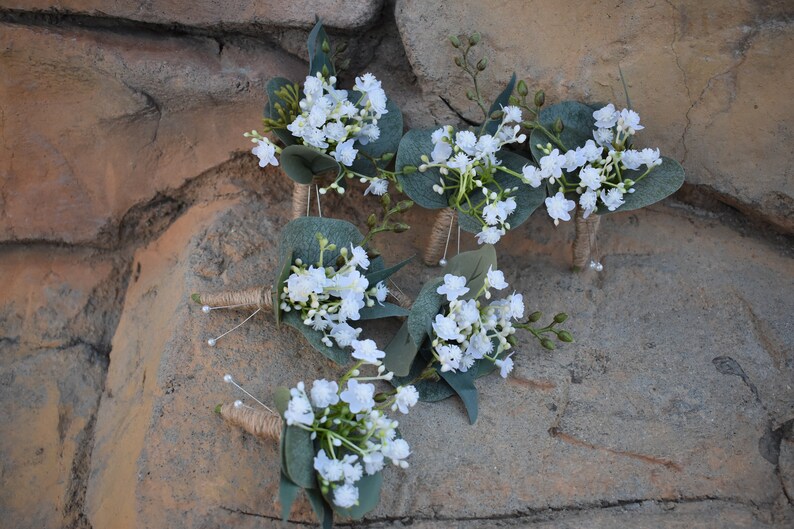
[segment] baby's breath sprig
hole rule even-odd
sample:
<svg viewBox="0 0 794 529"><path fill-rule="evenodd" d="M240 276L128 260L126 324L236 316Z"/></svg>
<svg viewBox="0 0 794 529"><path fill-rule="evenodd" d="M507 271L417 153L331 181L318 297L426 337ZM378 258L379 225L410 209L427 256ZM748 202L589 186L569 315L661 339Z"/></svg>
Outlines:
<svg viewBox="0 0 794 529"><path fill-rule="evenodd" d="M472 50L481 40L481 36L479 32L475 32L469 36L463 35L463 42L459 37L454 35L448 38L453 47L460 51L460 56L454 58L454 64L471 77L474 89L466 91L466 96L470 101L474 101L482 111L486 120L489 118L489 112L484 99L481 94L478 79L479 74L487 68L488 64L488 58L484 55L474 63L469 54Z"/></svg>
<svg viewBox="0 0 794 529"><path fill-rule="evenodd" d="M398 201L392 208L392 200L390 194L386 193L381 196L382 215L380 217L375 213L371 213L367 220L367 225L369 230L361 244L363 246L372 241L377 234L386 232L401 233L411 229L409 225L400 221L395 221L395 217L404 213L414 205L414 201L408 200ZM375 256L380 254L375 250L370 248L369 252Z"/></svg>
<svg viewBox="0 0 794 529"><path fill-rule="evenodd" d="M564 323L568 318L567 313L559 313L554 316L552 322L548 325L544 327L534 327L530 324L538 322L541 319L543 314L539 311L535 311L529 315L526 322L518 323L514 324L515 327L528 331L536 338L540 341L541 346L549 350L553 350L556 348L555 344L551 339L543 335L554 334L560 342L569 343L574 342L572 334L569 331L555 328L556 325Z"/></svg>

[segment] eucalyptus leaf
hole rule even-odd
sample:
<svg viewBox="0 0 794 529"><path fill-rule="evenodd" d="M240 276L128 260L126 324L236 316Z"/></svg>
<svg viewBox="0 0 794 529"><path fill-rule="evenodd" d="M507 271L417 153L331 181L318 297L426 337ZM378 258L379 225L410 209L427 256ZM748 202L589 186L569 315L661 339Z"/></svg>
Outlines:
<svg viewBox="0 0 794 529"><path fill-rule="evenodd" d="M322 340L324 336L322 332L315 330L311 327L304 324L299 313L293 310L293 311L283 313L282 320L283 322L299 331L306 339L312 347L331 360L339 364L345 364L349 362L351 358L350 353L334 345L330 346L325 345ZM332 341L332 344L336 343Z"/></svg>
<svg viewBox="0 0 794 529"><path fill-rule="evenodd" d="M371 141L364 145L357 142L357 146L359 153L356 161L363 160L365 168L367 165L373 172L372 174L365 172L368 176L376 176L372 162L360 155L363 153L374 158L379 158L387 153L397 153L399 145L403 135L403 119L402 112L393 100L389 99L386 105L387 113L382 115L378 122L378 127L380 130L380 135L377 140ZM384 168L388 165L389 161L378 161L378 167Z"/></svg>
<svg viewBox="0 0 794 529"><path fill-rule="evenodd" d="M280 160L283 171L294 181L299 184L308 185L312 183L315 176L330 171L336 171L335 177L342 173L342 167L334 158L311 147L303 145L291 145L283 149L280 156Z"/></svg>
<svg viewBox="0 0 794 529"><path fill-rule="evenodd" d="M497 183L502 189L509 187L518 187L517 191L511 195L516 200L516 208L508 217L507 221L512 230L524 223L529 217L544 201L546 197L545 189L541 186L534 188L513 175L502 171L497 171L495 178L496 184L492 183L486 187L494 191L498 191ZM497 158L501 159L504 167L521 174L524 165L534 165L530 160L512 152L504 150L497 154ZM464 208L458 218L462 230L472 233L478 233L483 229L483 225L478 218L468 215ZM475 193L482 193L478 188ZM471 197L480 200L482 197Z"/></svg>
<svg viewBox="0 0 794 529"><path fill-rule="evenodd" d="M315 25L309 34L307 41L308 55L310 59L310 70L309 75L314 75L319 72L322 73L324 65L328 69L328 77L336 75L334 66L329 55L322 50L322 43L329 40L321 21L318 19Z"/></svg>
<svg viewBox="0 0 794 529"><path fill-rule="evenodd" d="M628 211L641 208L655 203L675 193L683 184L685 177L684 168L676 161L666 157L662 157L662 164L652 169L649 174L633 186L634 192L622 195L625 203L615 210L615 212ZM645 171L623 171L623 178L636 180ZM603 214L610 213L607 208L600 206L598 213Z"/></svg>
<svg viewBox="0 0 794 529"><path fill-rule="evenodd" d="M281 77L277 77L269 80L266 86L266 90L268 97L268 101L265 107L264 112L265 117L276 120L280 118L275 109L275 104L278 103L286 110L289 104L275 93L285 86L295 84L291 81ZM297 139L290 133L287 128L273 130L274 134L287 146L297 143Z"/></svg>
<svg viewBox="0 0 794 529"><path fill-rule="evenodd" d="M421 129L415 129L407 132L400 142L396 158L396 169L398 173L397 178L406 195L421 206L427 209L436 209L448 207L450 194L447 190L442 196L432 189L434 185L440 183L441 175L438 169L430 168L423 172L416 171L410 174L401 174L407 164L418 168L422 163L421 156L425 155L429 157L434 148L431 137L433 130Z"/></svg>
<svg viewBox="0 0 794 529"><path fill-rule="evenodd" d="M359 311L361 321L368 320L392 317L404 317L409 315L410 311L400 306L386 302L381 305L377 303L371 307L365 307Z"/></svg>
<svg viewBox="0 0 794 529"><path fill-rule="evenodd" d="M329 504L325 500L322 494L319 490L311 489L313 490L306 489L305 492L315 513L319 520L323 529L331 529L333 525L333 511Z"/></svg>
<svg viewBox="0 0 794 529"><path fill-rule="evenodd" d="M289 275L291 275L291 268L293 261L293 251L291 247L287 247L283 249L284 253L284 258L281 263L281 269L273 287L272 296L272 307L277 325L281 323L281 316L282 312L280 306L281 301L280 296L282 292Z"/></svg>
<svg viewBox="0 0 794 529"><path fill-rule="evenodd" d="M408 376L413 362L416 357L418 351L418 347L413 341L408 330L408 324L406 320L391 341L384 350L385 354L384 363L388 371L393 372L396 376L401 377Z"/></svg>
<svg viewBox="0 0 794 529"><path fill-rule="evenodd" d="M513 93L516 82L516 75L514 72L506 87L493 102L488 113L488 118L484 125L483 129L486 134L494 135L497 131L503 119L491 119L490 117L494 112L501 111L504 106L508 106L510 97Z"/></svg>
<svg viewBox="0 0 794 529"><path fill-rule="evenodd" d="M585 104L575 101L565 101L545 108L540 112L539 121L547 130L551 131L554 123L558 119L562 120L564 129L560 136L561 140L565 147L565 150L559 146L544 132L538 128L533 129L529 139L531 152L537 163L545 154L537 147L538 143L544 146L549 143L563 154L568 150L575 149L584 145L588 139L592 139L595 128L595 121L593 117L593 108Z"/></svg>
<svg viewBox="0 0 794 529"><path fill-rule="evenodd" d="M284 443L284 462L286 467L285 471L290 480L301 487L307 489L312 489L317 487L317 483L313 463L315 452L313 442L311 438L311 432L295 426L286 426L283 431Z"/></svg>
<svg viewBox="0 0 794 529"><path fill-rule="evenodd" d="M459 298L465 300L475 298L485 282L489 268L497 269L497 261L496 252L494 246L485 244L476 250L461 253L451 258L448 262L443 271L445 275L449 274L466 277L467 281L466 285L470 290Z"/></svg>
<svg viewBox="0 0 794 529"><path fill-rule="evenodd" d="M333 507L335 512L342 516L351 518L355 520L359 520L365 515L376 507L379 502L383 479L382 472L378 472L372 475L365 475L353 485L359 490L359 504L347 509L336 506ZM333 492L329 489L325 496L327 502L333 506L331 496Z"/></svg>
<svg viewBox="0 0 794 529"><path fill-rule="evenodd" d="M447 303L446 297L436 292L437 288L444 283L443 278L437 278L430 281L424 285L414 302L407 320L408 330L411 338L416 346L420 347L426 338L432 331L432 322L443 306Z"/></svg>
<svg viewBox="0 0 794 529"><path fill-rule="evenodd" d="M369 283L370 287L374 286L378 283L387 279L397 272L412 260L414 256L412 256L388 268L384 268L379 270L373 270L368 272L365 276Z"/></svg>
<svg viewBox="0 0 794 529"><path fill-rule="evenodd" d="M283 472L280 472L279 495L279 501L281 505L281 509L282 521L286 522L288 520L291 508L300 490L300 487L291 481Z"/></svg>
<svg viewBox="0 0 794 529"><path fill-rule="evenodd" d="M289 389L285 387L279 387L275 389L273 398L276 409L283 418L286 409L287 410L290 398L291 398Z"/></svg>
<svg viewBox="0 0 794 529"><path fill-rule="evenodd" d="M476 373L471 368L466 372L438 372L444 380L455 392L460 398L463 403L468 415L471 424L475 424L478 414L478 396L474 381Z"/></svg>

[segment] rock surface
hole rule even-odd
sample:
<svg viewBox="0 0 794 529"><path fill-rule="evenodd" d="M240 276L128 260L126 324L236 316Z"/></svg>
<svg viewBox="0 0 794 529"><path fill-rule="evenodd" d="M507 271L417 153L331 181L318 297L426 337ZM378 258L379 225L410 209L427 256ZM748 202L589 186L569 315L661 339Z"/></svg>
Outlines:
<svg viewBox="0 0 794 529"><path fill-rule="evenodd" d="M794 52L794 31L791 25L794 9L790 3L777 1L703 2L695 4L679 1L618 3L602 0L583 4L574 0L527 2L487 2L468 0L458 2L398 0L396 18L408 56L423 90L444 98L465 117L482 120L476 107L464 97L471 82L453 65L453 50L446 36L481 31L483 38L482 50L491 62L485 73L485 97L494 97L514 72L527 79L531 89L544 88L548 104L571 98L625 104L619 69L625 74L633 106L642 117L646 127L636 139L644 146L659 147L665 155L684 161L688 182L706 187L742 211L758 214L789 232L794 230L794 189L791 123L794 119L794 105L781 86L794 86L792 69L780 68Z"/></svg>
<svg viewBox="0 0 794 529"><path fill-rule="evenodd" d="M266 28L279 27L311 27L318 15L328 27L351 30L370 24L379 13L383 4L383 0L314 0L309 7L303 2L280 1L232 0L221 1L201 0L194 2L147 2L139 4L116 0L59 0L55 2L43 0L1 0L0 7L25 11L103 17L165 25L176 25L217 30L240 30L252 33L267 34Z"/></svg>
<svg viewBox="0 0 794 529"><path fill-rule="evenodd" d="M524 524L533 521L544 527L584 526L586 518L562 522L562 512L592 510L602 526L620 523L666 527L717 514L734 527L774 526L784 516L776 505L785 499L773 452L781 447L774 431L794 415L792 328L787 316L794 308L791 296L773 286L792 283L791 253L681 208L659 206L643 212L606 217L599 243L606 271L573 275L568 272L568 229L555 229L541 216L509 237L501 247L500 265L516 289L527 294L529 309L568 310L576 342L549 354L528 341L508 382L493 376L479 381L481 408L478 424L470 426L456 400L421 406L400 422L404 436L413 444L412 468L387 471L384 497L369 521L411 519L433 528L452 522ZM259 527L277 518L277 449L229 428L210 413L213 405L239 397L220 380L228 371L265 401L276 386L333 374L340 370L307 347L290 328L279 332L268 317L257 318L210 349L205 339L222 334L247 315L217 312L207 316L188 300L192 291L268 284L274 275L276 231L287 221L284 201L246 202L193 208L153 244L135 254L144 271L130 288L113 345L110 370L98 422L86 511L94 528L170 525L189 527L237 525ZM383 242L395 260L419 251L428 233L429 212L414 212L410 219L415 235ZM435 272L414 262L395 279L410 296ZM334 210L335 216L361 219L367 209L351 197ZM292 515L306 521L305 504ZM665 240L665 233L677 233L676 240Z"/></svg>

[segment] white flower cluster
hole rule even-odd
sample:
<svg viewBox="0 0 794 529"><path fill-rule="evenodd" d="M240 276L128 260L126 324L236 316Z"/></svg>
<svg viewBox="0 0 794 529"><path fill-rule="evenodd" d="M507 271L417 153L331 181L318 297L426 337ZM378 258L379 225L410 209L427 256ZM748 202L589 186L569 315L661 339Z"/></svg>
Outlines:
<svg viewBox="0 0 794 529"><path fill-rule="evenodd" d="M354 101L349 100L349 91L336 89L336 77L325 78L320 72L313 76L307 76L303 86L304 97L298 102L301 112L287 127L290 133L303 143L331 156L344 167L351 167L359 152L355 145L365 145L379 139L381 132L377 122L387 112L387 99L380 82L370 72L356 78L353 91L358 93ZM275 156L277 147L266 138L259 138L252 152L260 158L260 166L279 165ZM386 190L382 179L362 177L378 184L369 186L368 192L382 195ZM341 193L345 190L335 182L328 187Z"/></svg>
<svg viewBox="0 0 794 529"><path fill-rule="evenodd" d="M635 191L632 186L662 162L658 149L644 149L640 151L627 148L633 135L644 127L640 125L640 117L635 111L627 109L617 111L612 103L593 113L597 130L593 131L593 139L588 139L584 146L569 150L562 155L558 149L551 149L551 145L538 146L547 154L539 160L539 168L528 166L523 169L524 181L536 188L545 180L552 184L559 183L560 191L545 200L548 213L556 223L570 220L570 211L576 208L576 202L565 197L567 183L564 173L578 173L579 182L575 190L579 196L579 203L586 219L601 203L612 212L625 203L624 195ZM635 180L624 178L623 171L640 169L644 164L646 171Z"/></svg>
<svg viewBox="0 0 794 529"><path fill-rule="evenodd" d="M350 508L358 503L359 491L355 484L365 475L371 475L381 471L388 460L402 468L408 468L407 459L411 452L408 443L397 435L398 422L390 419L385 413L385 409L398 410L405 415L418 401L419 396L415 386L401 386L387 394L376 394L376 387L368 381L392 378L379 360L361 360L342 380L346 386L342 389L337 382L324 379L314 381L308 395L303 381L290 390L290 399L284 417L288 425L297 426L312 432L312 439L319 439L317 443L320 447L314 459L314 467L321 485L333 491L332 501L337 507ZM378 377L359 377L361 365L378 366Z"/></svg>
<svg viewBox="0 0 794 529"><path fill-rule="evenodd" d="M511 172L502 166L495 154L506 145L513 143L523 143L526 139L526 134L519 134L522 117L521 109L515 106L505 106L503 110L502 121L494 135L484 134L478 137L471 131L454 131L453 127L445 126L432 133L433 150L429 157L423 154L419 171L423 172L430 168L438 168L442 176L438 184L433 186L434 191L442 195L451 189L458 201L466 199L468 213L474 215L483 223L483 229L477 234L478 244L493 244L499 241L510 227L507 218L516 208L516 201L510 196L517 188L500 189L498 192L489 190L487 186L492 182L497 171ZM484 196L484 200L478 204L471 204L478 199L468 195L479 188Z"/></svg>
<svg viewBox="0 0 794 529"><path fill-rule="evenodd" d="M465 372L479 360L486 359L493 362L500 368L502 377L506 378L513 368L512 353L506 357L499 357L512 347L508 339L516 330L511 322L523 318L525 308L522 295L514 293L505 298L493 301L486 305L477 299L458 299L469 291L464 277L447 274L444 277L444 284L438 287L437 292L445 296L450 305L443 313L436 315L432 325L433 330L432 349L435 359L440 363L442 372ZM508 287L502 272L489 267L485 283L477 298L484 294L485 299L491 299L490 289L502 290Z"/></svg>
<svg viewBox="0 0 794 529"><path fill-rule="evenodd" d="M280 310L287 312L294 310L299 311L304 324L323 333L322 343L330 347L335 343L341 348L354 347L353 357L382 358L384 353L372 348L372 340L359 341L358 337L363 329L351 326L347 321L359 321L361 309L383 303L388 295L388 289L382 281L373 286L369 286L369 280L361 273L370 267L370 261L365 250L361 247L355 247L351 245L350 250L342 247L340 254L344 263L340 268L324 267L321 262L316 265L307 265L298 258L291 268L292 273L287 279L280 297ZM321 251L329 246L327 240L320 239Z"/></svg>

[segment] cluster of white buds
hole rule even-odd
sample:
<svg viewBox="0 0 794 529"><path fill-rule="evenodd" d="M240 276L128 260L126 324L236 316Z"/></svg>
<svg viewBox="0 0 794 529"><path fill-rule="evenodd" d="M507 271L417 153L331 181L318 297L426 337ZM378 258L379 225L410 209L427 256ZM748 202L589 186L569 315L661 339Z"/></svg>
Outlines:
<svg viewBox="0 0 794 529"><path fill-rule="evenodd" d="M500 170L518 177L495 156L505 145L526 142L526 134L519 134L522 117L521 109L514 106L507 106L502 108L502 121L494 134L476 135L470 130L455 132L452 126L445 126L432 133L433 151L421 157L423 163L417 168L421 173L430 168L437 168L443 177L433 187L434 191L442 195L450 191L457 208L480 220L484 229L477 234L478 244L495 244L510 228L507 218L516 208L516 201L510 196L517 191L516 187L502 188L493 180ZM483 199L472 192L481 188ZM491 184L495 184L496 190L490 189Z"/></svg>
<svg viewBox="0 0 794 529"><path fill-rule="evenodd" d="M464 300L459 298L469 292L465 277L448 274L444 275L444 284L438 287L437 292L446 296L449 305L443 312L435 316L432 326L433 332L431 345L434 358L439 362L441 371L465 372L474 365L476 361L486 359L494 363L500 368L502 377L506 378L513 367L512 355L503 355L511 348L510 337L516 330L512 323L523 318L525 308L522 295L515 293L504 298L488 302L491 297L490 289L502 290L508 288L503 272L489 268L486 279L482 288L476 297Z"/></svg>
<svg viewBox="0 0 794 529"><path fill-rule="evenodd" d="M546 199L547 212L557 223L570 220L570 213L576 206L576 201L566 199L565 193L575 191L579 196L579 206L583 209L585 219L602 205L612 212L625 203L624 194L635 192L634 185L662 163L658 149L647 148L639 151L630 148L632 135L645 127L640 125L640 117L635 111L627 109L617 111L612 103L592 113L597 128L593 133L593 139L588 140L585 145L562 153L550 144L537 146L546 154L539 161L540 168L529 166L524 169L525 182L537 188L544 180L559 187L559 191L553 196ZM639 170L644 164L646 171L634 180L625 176L623 172ZM576 185L568 183L566 177L568 173L576 175L579 181Z"/></svg>

